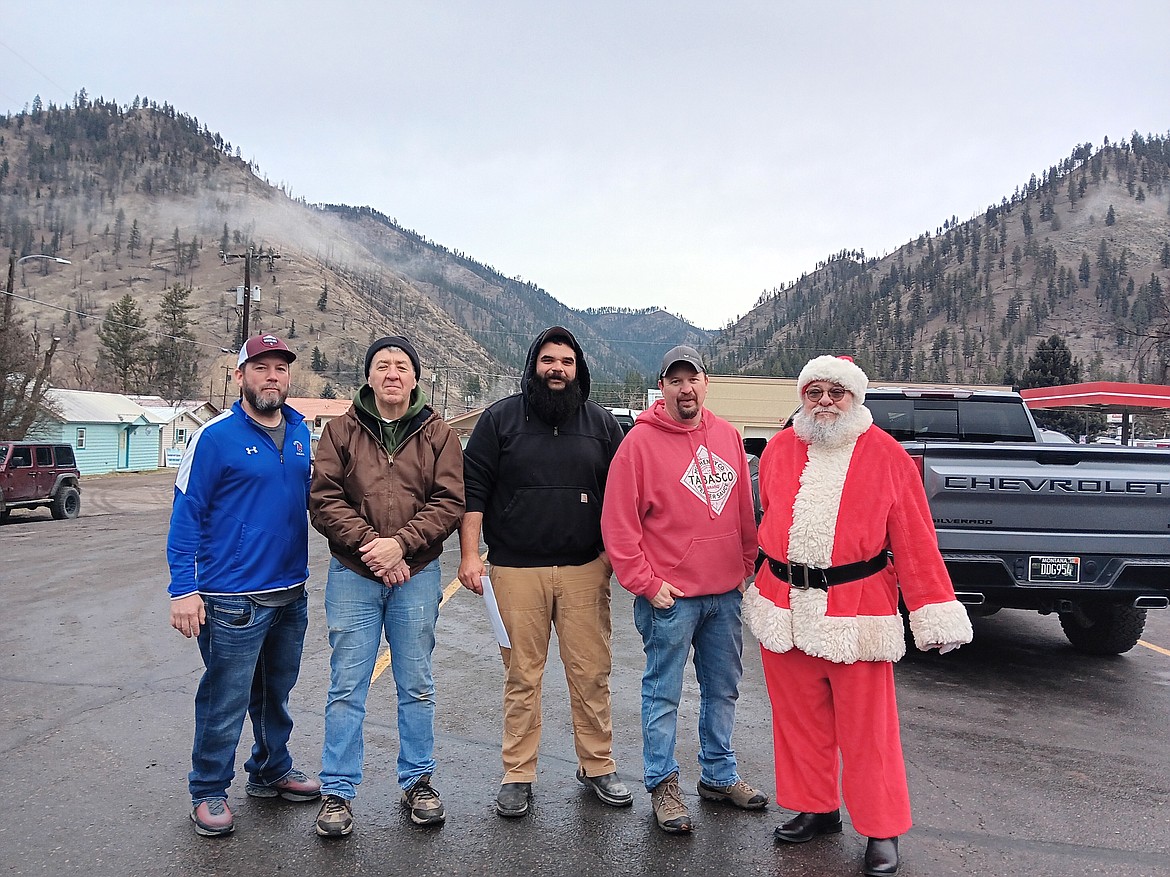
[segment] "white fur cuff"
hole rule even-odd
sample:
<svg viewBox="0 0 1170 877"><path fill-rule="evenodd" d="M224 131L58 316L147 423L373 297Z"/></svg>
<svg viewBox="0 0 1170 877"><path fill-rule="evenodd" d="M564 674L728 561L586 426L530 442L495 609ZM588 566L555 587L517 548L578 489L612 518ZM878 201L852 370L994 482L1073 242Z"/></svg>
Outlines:
<svg viewBox="0 0 1170 877"><path fill-rule="evenodd" d="M962 604L952 600L942 603L929 604L909 613L910 623L916 646L922 651L929 645L971 643L973 636L971 622L966 610Z"/></svg>
<svg viewBox="0 0 1170 877"><path fill-rule="evenodd" d="M779 607L763 596L755 586L751 585L746 590L743 597L742 608L743 617L752 633L764 648L774 653L785 653L793 648L791 611Z"/></svg>

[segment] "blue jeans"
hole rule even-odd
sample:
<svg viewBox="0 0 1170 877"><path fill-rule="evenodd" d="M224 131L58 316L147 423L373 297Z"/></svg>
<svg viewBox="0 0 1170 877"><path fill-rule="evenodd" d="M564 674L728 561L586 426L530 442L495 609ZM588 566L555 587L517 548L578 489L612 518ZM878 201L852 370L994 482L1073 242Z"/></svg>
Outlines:
<svg viewBox="0 0 1170 877"><path fill-rule="evenodd" d="M195 702L195 730L189 786L193 804L216 798L225 798L234 774L235 752L240 740L245 714L251 718L255 741L245 768L252 782L267 786L284 778L294 766L287 745L294 724L288 709L289 694L297 680L308 616L307 595L283 607L261 607L244 595L205 596L206 620L196 640L206 669L198 686Z"/></svg>
<svg viewBox="0 0 1170 877"><path fill-rule="evenodd" d="M725 594L676 599L670 609L655 609L646 598L638 597L634 605L634 621L644 643L646 666L642 682L642 713L644 780L649 791L680 769L675 756L678 708L682 694L684 669L690 650L694 647L694 663L700 690L699 733L701 781L712 786L730 786L739 780L736 758L732 745L738 687L742 674L742 649L741 592L735 588Z"/></svg>
<svg viewBox="0 0 1170 877"><path fill-rule="evenodd" d="M325 609L332 651L330 687L325 712L325 725L321 772L322 792L353 800L362 778L364 755L363 727L368 693L383 631L391 652L391 668L396 687L399 742L397 773L399 785L405 789L435 770L434 751L435 691L432 674L432 659L441 592L441 570L437 559L401 585L390 586L363 577L331 559L325 593Z"/></svg>

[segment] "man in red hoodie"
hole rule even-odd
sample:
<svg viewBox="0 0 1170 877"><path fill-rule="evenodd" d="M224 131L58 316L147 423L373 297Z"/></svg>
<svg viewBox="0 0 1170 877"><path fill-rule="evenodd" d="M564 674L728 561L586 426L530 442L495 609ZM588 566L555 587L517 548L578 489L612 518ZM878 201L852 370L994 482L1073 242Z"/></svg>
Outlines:
<svg viewBox="0 0 1170 877"><path fill-rule="evenodd" d="M640 415L612 461L602 515L602 538L619 583L636 595L634 618L647 655L642 687L644 777L659 827L670 833L690 832L692 824L679 784L679 765L674 754L684 670L692 647L701 696L699 727L700 796L752 810L766 807L767 797L741 780L731 739L742 669L741 597L746 580L753 574L757 548L750 475L741 437L732 425L704 409L708 378L698 351L679 345L665 355L658 385L664 397Z"/></svg>

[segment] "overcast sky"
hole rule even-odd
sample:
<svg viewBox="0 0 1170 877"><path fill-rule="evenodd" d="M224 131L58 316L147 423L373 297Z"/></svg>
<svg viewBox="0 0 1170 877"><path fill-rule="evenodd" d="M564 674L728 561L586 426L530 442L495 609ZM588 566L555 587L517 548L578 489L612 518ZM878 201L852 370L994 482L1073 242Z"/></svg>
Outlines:
<svg viewBox="0 0 1170 877"><path fill-rule="evenodd" d="M639 2L635 0L433 0L361 2L45 2L5 3L0 41L0 111L19 112L39 93L45 103L69 104L79 89L128 105L138 94L195 116L259 164L261 173L310 201L369 205L431 239L540 286L570 306L660 306L711 329L750 310L761 292L796 278L842 248L880 255L955 214L964 220L1069 154L1076 144L1170 131L1170 4L1166 0L934 2Z"/></svg>

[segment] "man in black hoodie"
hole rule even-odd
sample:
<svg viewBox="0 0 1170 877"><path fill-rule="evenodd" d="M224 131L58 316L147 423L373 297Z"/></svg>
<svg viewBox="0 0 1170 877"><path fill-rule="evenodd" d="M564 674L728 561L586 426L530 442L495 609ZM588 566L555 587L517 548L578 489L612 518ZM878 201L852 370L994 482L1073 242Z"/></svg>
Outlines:
<svg viewBox="0 0 1170 877"><path fill-rule="evenodd" d="M608 468L623 435L613 415L589 400L590 376L582 349L568 329L552 326L537 337L528 352L521 392L491 405L482 415L465 449L466 512L462 520L460 582L480 594L484 565L479 553L481 532L489 548L492 584L511 647L500 647L505 669L503 746L504 775L496 806L500 816L517 817L528 813L541 733L541 686L552 626L556 627L571 700L575 747L580 765L576 777L611 807L632 804L632 793L618 777L613 759L610 688L610 566L603 550L599 520Z"/></svg>

